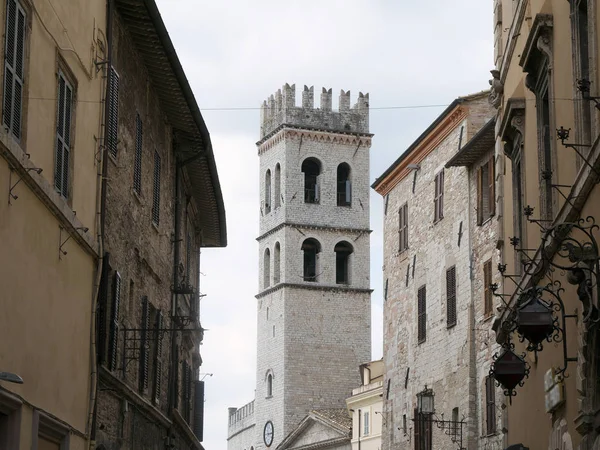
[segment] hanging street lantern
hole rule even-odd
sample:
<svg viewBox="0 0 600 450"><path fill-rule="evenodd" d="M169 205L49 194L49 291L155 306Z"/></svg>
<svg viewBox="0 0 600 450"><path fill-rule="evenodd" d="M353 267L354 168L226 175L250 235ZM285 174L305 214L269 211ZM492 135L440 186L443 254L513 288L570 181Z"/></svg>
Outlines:
<svg viewBox="0 0 600 450"><path fill-rule="evenodd" d="M527 376L529 371L528 366L524 359L517 355L509 348L505 348L500 356L495 359L490 370L490 375L499 382L504 389L506 395L513 395L515 387L521 383L523 379Z"/></svg>
<svg viewBox="0 0 600 450"><path fill-rule="evenodd" d="M516 325L517 323L517 332L522 336L530 343L528 350L541 350L541 343L550 336L551 336L555 329L555 321L551 307L538 296L537 292L534 290L527 294L530 298L522 304L517 310Z"/></svg>
<svg viewBox="0 0 600 450"><path fill-rule="evenodd" d="M434 394L432 389L428 389L426 385L424 390L417 394L418 410L419 413L425 415L431 415L435 413L434 402Z"/></svg>

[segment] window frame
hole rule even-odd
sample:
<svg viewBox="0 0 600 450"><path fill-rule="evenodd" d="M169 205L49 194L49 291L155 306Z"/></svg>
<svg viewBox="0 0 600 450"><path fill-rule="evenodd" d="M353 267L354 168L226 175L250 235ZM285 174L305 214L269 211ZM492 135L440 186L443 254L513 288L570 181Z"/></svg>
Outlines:
<svg viewBox="0 0 600 450"><path fill-rule="evenodd" d="M160 224L160 197L161 191L160 187L162 167L162 161L160 153L155 148L154 155L153 178L152 212L151 214L152 218L152 224L158 228Z"/></svg>
<svg viewBox="0 0 600 450"><path fill-rule="evenodd" d="M497 433L496 410L496 403L495 396L496 392L495 381L491 376L485 377L485 388L486 392L485 395L486 423L486 436L494 435Z"/></svg>
<svg viewBox="0 0 600 450"><path fill-rule="evenodd" d="M418 344L426 343L427 333L426 294L426 285L422 285L418 290L417 295L417 334Z"/></svg>
<svg viewBox="0 0 600 450"><path fill-rule="evenodd" d="M135 139L134 146L135 144L134 157L134 166L133 189L135 193L139 196L141 196L142 186L142 168L143 146L143 123L140 114L136 112L135 127Z"/></svg>
<svg viewBox="0 0 600 450"><path fill-rule="evenodd" d="M487 318L493 316L493 298L492 291L490 287L492 283L492 259L490 258L484 262L483 269L483 281L484 303L484 317Z"/></svg>
<svg viewBox="0 0 600 450"><path fill-rule="evenodd" d="M398 215L399 219L399 224L398 228L399 238L398 236L399 247L398 254L408 250L408 204L406 201L399 209Z"/></svg>
<svg viewBox="0 0 600 450"><path fill-rule="evenodd" d="M479 166L477 170L477 225L481 226L495 215L495 158L492 153L487 161ZM484 202L487 196L487 204Z"/></svg>
<svg viewBox="0 0 600 450"><path fill-rule="evenodd" d="M105 144L109 154L112 158L116 159L118 155L119 116L119 99L120 77L114 66L111 65L108 71L108 91L106 94L108 98L108 118L105 130Z"/></svg>
<svg viewBox="0 0 600 450"><path fill-rule="evenodd" d="M457 323L457 300L456 277L456 266L452 266L446 270L446 284L447 328L453 328Z"/></svg>
<svg viewBox="0 0 600 450"><path fill-rule="evenodd" d="M363 411L363 436L369 436L370 434L370 411Z"/></svg>
<svg viewBox="0 0 600 450"><path fill-rule="evenodd" d="M72 153L74 137L74 131L76 96L76 87L72 77L60 66L57 71L57 93L56 97L57 101L54 142L54 187L56 192L66 201L70 201L72 197L72 182L73 160ZM61 100L61 86L64 82L64 96ZM66 98L70 89L70 99Z"/></svg>
<svg viewBox="0 0 600 450"><path fill-rule="evenodd" d="M444 172L444 168L435 175L434 205L434 223L438 223L440 221L444 218L443 208L444 204L444 179L445 177Z"/></svg>

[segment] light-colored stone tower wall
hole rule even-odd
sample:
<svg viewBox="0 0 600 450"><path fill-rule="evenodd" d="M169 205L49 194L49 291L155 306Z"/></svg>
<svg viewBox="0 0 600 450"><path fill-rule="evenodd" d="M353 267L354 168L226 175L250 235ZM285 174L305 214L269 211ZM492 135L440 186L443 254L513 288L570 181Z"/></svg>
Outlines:
<svg viewBox="0 0 600 450"><path fill-rule="evenodd" d="M255 408L256 449L263 447L263 428L269 419L274 425L274 440L271 448L275 448L311 409L341 407L359 381L358 365L370 360L371 335L370 326L369 238L369 151L372 136L368 133L368 95L360 95L356 106L350 109L350 93L342 92L339 111L331 111L331 90L322 92L321 109L313 106L313 88L304 88L302 107L295 106L295 87L287 85L263 105L261 120L261 140L257 143L260 160L260 206L259 267L257 377ZM305 203L305 182L302 164L309 157L320 162L318 203ZM317 258L316 281L305 281L302 243L309 238L317 239L321 248ZM348 242L354 249L349 259L349 282L336 284L336 243ZM349 206L337 206L337 168L342 163L349 164L352 196ZM268 377L272 376L272 395L267 393ZM268 170L271 175L271 190L267 186Z"/></svg>

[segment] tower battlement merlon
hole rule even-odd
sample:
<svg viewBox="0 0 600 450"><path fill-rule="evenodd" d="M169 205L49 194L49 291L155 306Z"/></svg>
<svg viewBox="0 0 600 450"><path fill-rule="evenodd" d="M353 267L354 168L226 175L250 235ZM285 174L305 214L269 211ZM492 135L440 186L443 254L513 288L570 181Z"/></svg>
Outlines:
<svg viewBox="0 0 600 450"><path fill-rule="evenodd" d="M290 85L286 83L282 88L265 100L261 106L261 139L268 135L283 125L289 125L299 127L318 128L323 130L337 132L369 134L369 94L359 93L356 104L351 107L351 95L350 91L341 90L339 98L339 111L332 110L332 89L322 88L320 96L320 107L315 108L314 101L314 86L309 87L305 85L302 92L301 105L296 106L296 84Z"/></svg>

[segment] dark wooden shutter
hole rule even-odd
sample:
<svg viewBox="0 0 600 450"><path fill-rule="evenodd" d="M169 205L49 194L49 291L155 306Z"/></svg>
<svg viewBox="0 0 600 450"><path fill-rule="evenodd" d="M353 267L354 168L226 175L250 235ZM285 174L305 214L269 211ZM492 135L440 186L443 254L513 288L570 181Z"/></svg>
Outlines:
<svg viewBox="0 0 600 450"><path fill-rule="evenodd" d="M190 268L191 268L192 245L191 236L188 232L186 238L186 282L189 286L190 285L192 284L190 278L191 272Z"/></svg>
<svg viewBox="0 0 600 450"><path fill-rule="evenodd" d="M109 99L108 106L108 122L106 125L106 142L107 148L112 156L116 158L117 156L118 133L119 111L119 87L120 83L119 77L114 67L111 67L109 73L108 91L107 95Z"/></svg>
<svg viewBox="0 0 600 450"><path fill-rule="evenodd" d="M443 169L439 174L439 196L438 209L439 207L438 215L438 219L441 219L440 220L444 217L443 213L444 199L444 181L445 173Z"/></svg>
<svg viewBox="0 0 600 450"><path fill-rule="evenodd" d="M494 379L490 377L486 377L486 430L488 435L496 433L496 423L495 400L495 392Z"/></svg>
<svg viewBox="0 0 600 450"><path fill-rule="evenodd" d="M488 171L489 177L488 183L489 187L489 216L492 217L495 213L495 159L493 154L490 158Z"/></svg>
<svg viewBox="0 0 600 450"><path fill-rule="evenodd" d="M61 71L59 71L58 80L57 128L56 133L55 164L55 188L64 198L68 198L69 171L70 155L72 112L73 90Z"/></svg>
<svg viewBox="0 0 600 450"><path fill-rule="evenodd" d="M195 380L194 383L194 405L193 428L193 432L197 439L201 442L203 441L203 434L204 412L204 382Z"/></svg>
<svg viewBox="0 0 600 450"><path fill-rule="evenodd" d="M174 354L174 359L172 368L173 384L172 383L173 389L173 407L178 409L179 403L179 346L176 344Z"/></svg>
<svg viewBox="0 0 600 450"><path fill-rule="evenodd" d="M4 97L4 108L3 121L6 128L12 132L13 136L20 140L21 136L22 120L22 112L24 76L26 17L25 13L19 2L15 0L8 0L6 14L5 43Z"/></svg>
<svg viewBox="0 0 600 450"><path fill-rule="evenodd" d="M403 209L404 219L404 249L408 249L408 206L409 205L405 204Z"/></svg>
<svg viewBox="0 0 600 450"><path fill-rule="evenodd" d="M492 282L491 271L491 260L484 263L484 313L487 316L492 313L492 293L490 287Z"/></svg>
<svg viewBox="0 0 600 450"><path fill-rule="evenodd" d="M188 365L187 369L188 375L187 373L186 388L186 419L189 425L191 423L191 414L192 400L193 376L193 371L192 366Z"/></svg>
<svg viewBox="0 0 600 450"><path fill-rule="evenodd" d="M140 346L139 373L139 390L142 394L148 387L149 357L149 345L148 332L150 325L149 303L148 298L144 296L141 303L142 313L140 339L141 337Z"/></svg>
<svg viewBox="0 0 600 450"><path fill-rule="evenodd" d="M387 194L384 199L384 215L387 215L388 204L389 200L389 194Z"/></svg>
<svg viewBox="0 0 600 450"><path fill-rule="evenodd" d="M388 288L389 280L387 277L385 281L384 294L384 300L387 300L388 296Z"/></svg>
<svg viewBox="0 0 600 450"><path fill-rule="evenodd" d="M404 250L404 211L403 213L404 206L401 206L398 213L399 221L399 226L398 230L399 236L398 238L399 242L399 248L398 246L399 252L400 252Z"/></svg>
<svg viewBox="0 0 600 450"><path fill-rule="evenodd" d="M447 326L451 326L455 325L457 320L456 313L456 269L454 266L447 270L446 275L446 283L447 305Z"/></svg>
<svg viewBox="0 0 600 450"><path fill-rule="evenodd" d="M483 167L479 166L477 170L477 212L477 225L481 225L483 222Z"/></svg>
<svg viewBox="0 0 600 450"><path fill-rule="evenodd" d="M96 353L97 351L97 361L99 365L104 364L106 360L106 342L108 337L107 326L107 321L109 289L109 278L110 274L109 263L109 253L105 253L102 262L102 270L97 308L96 324L97 344Z"/></svg>
<svg viewBox="0 0 600 450"><path fill-rule="evenodd" d="M162 313L159 309L156 316L155 339L154 371L154 384L153 399L155 404L159 404L160 400L162 380L162 351L163 335L161 331L163 327L163 317Z"/></svg>
<svg viewBox="0 0 600 450"><path fill-rule="evenodd" d="M113 296L111 308L110 336L109 341L109 369L113 371L117 369L118 342L119 326L119 312L120 304L121 282L121 278L119 273L115 271L113 282Z"/></svg>
<svg viewBox="0 0 600 450"><path fill-rule="evenodd" d="M158 226L160 222L160 189L161 167L161 158L159 153L155 150L154 157L154 165L153 188L153 197L152 216L152 220L155 225Z"/></svg>
<svg viewBox="0 0 600 450"><path fill-rule="evenodd" d="M426 286L422 286L418 291L418 342L420 343L426 341Z"/></svg>
<svg viewBox="0 0 600 450"><path fill-rule="evenodd" d="M418 412L418 408L415 408L414 411L414 449L417 450L422 450L421 441L422 437L421 439L422 434L421 427L422 423L421 416Z"/></svg>
<svg viewBox="0 0 600 450"><path fill-rule="evenodd" d="M139 114L136 114L136 130L135 145L134 168L134 174L133 187L135 192L139 195L141 194L142 163L143 132L143 126L141 118Z"/></svg>

